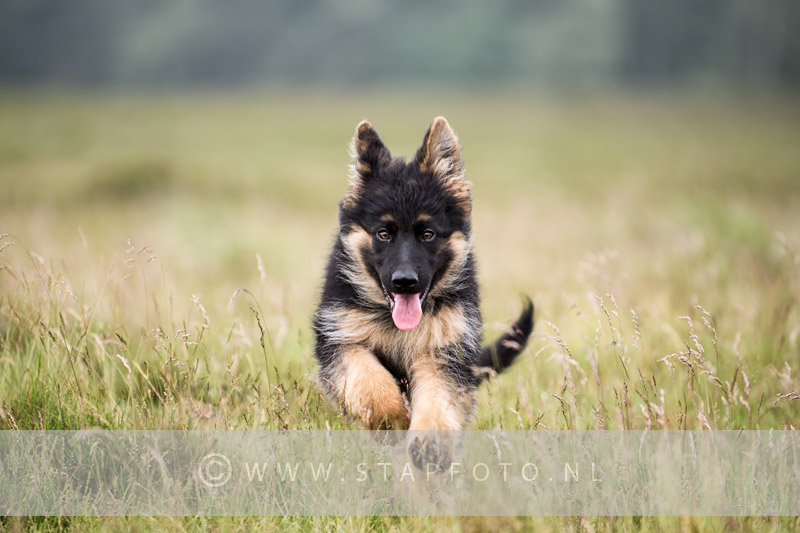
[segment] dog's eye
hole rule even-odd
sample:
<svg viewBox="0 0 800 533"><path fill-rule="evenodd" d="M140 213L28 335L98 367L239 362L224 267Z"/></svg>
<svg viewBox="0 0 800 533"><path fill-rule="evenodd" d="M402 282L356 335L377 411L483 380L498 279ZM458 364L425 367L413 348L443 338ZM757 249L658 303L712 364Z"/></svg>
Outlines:
<svg viewBox="0 0 800 533"><path fill-rule="evenodd" d="M391 237L391 235L388 230L384 229L380 229L376 234L379 240L384 241L389 241Z"/></svg>
<svg viewBox="0 0 800 533"><path fill-rule="evenodd" d="M430 241L434 239L436 235L434 231L430 229L426 229L422 234L422 240L425 241Z"/></svg>

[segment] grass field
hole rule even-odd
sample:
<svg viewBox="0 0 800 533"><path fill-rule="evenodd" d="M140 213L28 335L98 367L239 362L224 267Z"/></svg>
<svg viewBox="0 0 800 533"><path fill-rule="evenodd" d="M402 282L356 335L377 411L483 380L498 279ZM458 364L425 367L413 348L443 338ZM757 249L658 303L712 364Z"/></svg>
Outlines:
<svg viewBox="0 0 800 533"><path fill-rule="evenodd" d="M354 428L322 397L315 383L310 325L326 256L336 230L336 204L346 190L347 146L357 121L369 119L395 154L413 154L433 116L445 115L459 136L474 196L474 228L487 338L497 334L520 309L520 294L530 294L538 308L534 340L513 368L481 389L474 429L796 429L800 421L800 103L796 99L681 97L663 95L533 96L517 93L469 93L435 99L398 94L376 97L342 92L338 94L294 93L119 96L0 94L0 427L4 429L267 429ZM746 530L790 530L800 527L800 520L759 518L518 518L217 518L133 519L73 518L0 521L0 528L149 530L249 529L404 530L563 529L595 531Z"/></svg>

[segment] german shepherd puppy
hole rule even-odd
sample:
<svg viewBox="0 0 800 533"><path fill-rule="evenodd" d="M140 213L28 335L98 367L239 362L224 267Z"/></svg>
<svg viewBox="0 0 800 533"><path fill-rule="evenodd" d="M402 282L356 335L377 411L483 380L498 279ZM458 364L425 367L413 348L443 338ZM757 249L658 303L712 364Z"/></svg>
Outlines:
<svg viewBox="0 0 800 533"><path fill-rule="evenodd" d="M393 158L369 122L358 123L352 143L353 162L348 193L339 204L339 232L329 259L321 301L313 321L322 387L345 412L361 421L368 429L463 430L473 411L475 389L489 373L506 368L523 349L533 328L533 307L529 299L517 322L491 346L481 347L481 317L471 236L471 191L465 177L458 140L443 116L432 122L414 159L408 163L402 158Z"/></svg>

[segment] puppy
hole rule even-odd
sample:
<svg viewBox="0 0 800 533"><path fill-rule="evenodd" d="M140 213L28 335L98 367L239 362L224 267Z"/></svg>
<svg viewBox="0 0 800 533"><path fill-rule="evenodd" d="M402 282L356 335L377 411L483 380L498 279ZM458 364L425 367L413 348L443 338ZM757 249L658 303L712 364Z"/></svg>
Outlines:
<svg viewBox="0 0 800 533"><path fill-rule="evenodd" d="M410 162L392 155L368 121L358 124L352 143L353 160L349 190L339 205L339 231L328 262L320 305L313 319L320 384L345 412L359 420L367 429L456 430L465 428L474 409L475 390L488 374L505 369L524 348L533 327L533 307L529 299L515 324L493 344L481 347L481 317L471 234L471 190L465 176L458 140L445 118L439 117L432 121L416 154Z"/></svg>

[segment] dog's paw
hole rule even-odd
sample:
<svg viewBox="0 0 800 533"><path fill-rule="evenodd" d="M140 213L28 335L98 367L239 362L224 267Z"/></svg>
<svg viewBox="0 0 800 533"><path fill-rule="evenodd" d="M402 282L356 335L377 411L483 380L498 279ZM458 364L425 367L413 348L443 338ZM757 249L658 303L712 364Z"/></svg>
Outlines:
<svg viewBox="0 0 800 533"><path fill-rule="evenodd" d="M419 436L414 436L408 446L408 455L413 465L420 470L427 473L431 473L442 472L450 468L452 461L452 447L450 443L450 439L436 433Z"/></svg>

